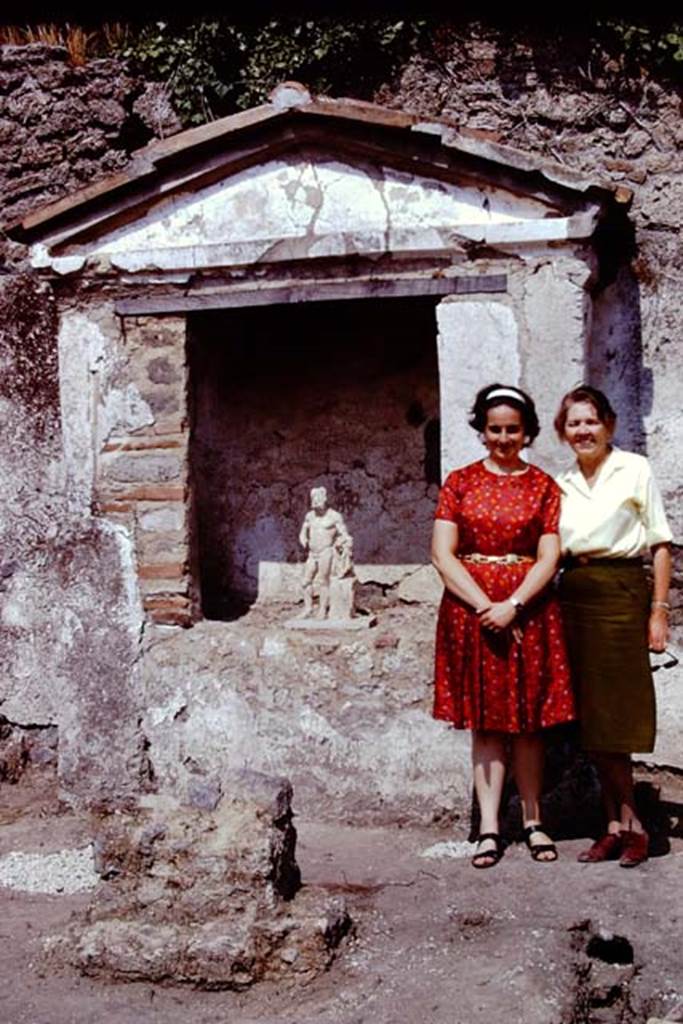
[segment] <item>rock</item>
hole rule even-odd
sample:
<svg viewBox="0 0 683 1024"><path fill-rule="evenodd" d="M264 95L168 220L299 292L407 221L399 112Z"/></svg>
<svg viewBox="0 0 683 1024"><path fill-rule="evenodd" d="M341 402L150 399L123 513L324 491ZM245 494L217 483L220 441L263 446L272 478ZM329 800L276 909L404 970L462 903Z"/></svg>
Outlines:
<svg viewBox="0 0 683 1024"><path fill-rule="evenodd" d="M268 815L275 821L285 820L291 811L292 791L292 785L287 778L275 778L262 772L244 768L229 776L226 782L226 786L233 797L249 800L259 807L262 813Z"/></svg>
<svg viewBox="0 0 683 1024"><path fill-rule="evenodd" d="M21 730L15 729L5 718L0 718L0 782L17 783L21 777L29 761L29 754L25 738Z"/></svg>
<svg viewBox="0 0 683 1024"><path fill-rule="evenodd" d="M172 106L167 85L161 82L148 82L142 93L135 101L133 105L133 111L150 130L153 134L162 138L173 134L180 130L182 125Z"/></svg>
<svg viewBox="0 0 683 1024"><path fill-rule="evenodd" d="M95 843L95 870L111 884L100 887L84 919L49 941L49 956L78 967L84 974L121 979L187 983L206 988L243 988L261 979L290 975L308 979L328 967L352 924L343 904L310 886L302 893L295 855L296 834L291 821L291 788L287 782L248 772L228 787L222 801L211 811L192 809L167 796L145 797L134 812L105 817ZM248 790L256 794L256 801L244 795Z"/></svg>
<svg viewBox="0 0 683 1024"><path fill-rule="evenodd" d="M220 801L222 794L222 788L220 782L216 780L207 780L191 780L188 786L188 801L194 807L200 810L214 811Z"/></svg>
<svg viewBox="0 0 683 1024"><path fill-rule="evenodd" d="M422 603L436 605L440 602L443 592L443 584L436 570L431 566L423 566L404 578L399 584L397 592L400 600L407 603Z"/></svg>

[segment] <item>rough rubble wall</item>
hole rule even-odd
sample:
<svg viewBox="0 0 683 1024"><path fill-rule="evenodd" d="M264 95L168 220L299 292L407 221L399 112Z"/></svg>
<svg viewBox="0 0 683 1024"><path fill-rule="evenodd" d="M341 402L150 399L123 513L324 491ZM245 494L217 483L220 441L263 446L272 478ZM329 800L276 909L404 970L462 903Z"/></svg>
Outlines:
<svg viewBox="0 0 683 1024"><path fill-rule="evenodd" d="M134 151L156 135L168 134L180 127L159 84L149 86L132 76L120 61L112 59L93 60L81 68L70 65L67 51L61 47L36 44L31 46L0 46L0 143L4 155L0 167L0 219L5 225L44 205L121 169ZM21 259L22 247L1 242L0 258Z"/></svg>
<svg viewBox="0 0 683 1024"><path fill-rule="evenodd" d="M586 358L594 377L615 395L622 423L618 437L650 455L661 483L678 538L683 534L683 504L679 499L682 488L676 453L682 443L679 388L683 335L681 212L683 196L683 129L680 92L675 87L647 78L628 80L614 68L590 59L586 38L552 37L541 32L475 27L462 30L447 28L434 35L426 51L408 62L394 85L379 90L377 102L424 115L444 115L467 127L493 132L499 141L542 154L595 177L620 182L636 192L630 215L635 227L635 238L606 239L623 258L636 257L617 277L613 260L605 261L606 276L594 292L594 317L591 346Z"/></svg>
<svg viewBox="0 0 683 1024"><path fill-rule="evenodd" d="M505 142L551 156L600 177L611 177L635 189L636 258L632 268L604 281L596 294L589 363L617 399L626 431L652 456L678 529L683 510L678 498L680 435L679 371L683 313L680 285L681 129L679 95L653 81L625 90L617 82L598 79L587 64L554 50L547 38L540 49L496 36L469 35L442 40L432 56L409 62L395 87L376 96L380 102L429 115L444 113L470 127L492 130ZM9 571L3 558L2 715L24 725L58 723L62 729L63 776L72 793L118 798L139 784L147 763L131 682L137 648L129 595L122 584L121 565L126 559L126 538L120 531L83 520L74 529L63 499L65 479L51 398L44 414L26 405L38 366L51 366L47 341L31 367L25 394L2 394L3 434L14 442L0 453L3 493L10 496L2 516L3 550L12 552ZM117 169L149 134L135 114L139 87L114 60L71 70L63 51L39 47L0 51L0 131L7 158L0 172L0 217L4 223ZM266 726L258 722L253 731L282 737L292 734L294 745L281 756L295 768L300 725L307 733L308 752L319 750L330 775L320 772L321 794L348 771L347 745L337 744L337 760L324 761L329 740L326 721L342 720L347 699L364 724L362 735L353 721L349 735L359 746L360 783L353 793L341 793L335 810L352 801L361 816L378 766L371 753L387 742L377 740L376 710L357 695L366 687L377 705L395 679L362 678L350 696L328 693L330 710L315 707L316 689L325 683L324 650L309 682L311 712L302 710L294 671L289 688L270 685L284 676L277 660L289 653L264 642L259 655L274 670L264 673L263 700L275 709ZM437 725L429 721L425 703L416 744L424 761L394 781L390 758L379 765L389 804L414 816L413 794L430 806L438 794L419 791L423 779L431 786L442 764L428 747ZM26 296L36 315L45 317L45 338L54 330L49 295L23 280L5 279L3 321L6 333L11 305ZM181 692L192 680L177 664L148 682L162 710ZM21 377L17 362L34 328L24 320L1 350L10 380ZM229 734L239 717L227 715L217 724ZM193 761L188 744L183 769L192 773ZM459 783L465 776L464 759L456 772ZM198 668L208 654L203 648L197 656ZM299 764L303 788L307 766Z"/></svg>
<svg viewBox="0 0 683 1024"><path fill-rule="evenodd" d="M669 508L679 533L683 522L683 505L679 502L673 454L680 443L676 373L682 327L680 213L683 186L681 144L680 94L672 86L645 78L630 82L614 70L588 59L585 39L550 38L547 34L471 26L465 29L445 28L435 33L424 53L407 62L398 78L377 93L378 102L427 115L445 114L467 127L494 132L500 141L551 157L600 178L608 177L636 190L632 216L637 250L632 272L622 270L617 281L604 283L594 297L593 343L587 355L592 374L616 396L622 421L621 439L650 453L667 492ZM0 48L0 134L6 158L0 171L0 218L4 224L124 165L132 150L156 134L168 134L179 126L158 83L137 82L117 59L92 61L83 68L72 68L63 48L39 46ZM616 240L619 252L629 254L629 239ZM3 242L3 248L18 257L22 248Z"/></svg>
<svg viewBox="0 0 683 1024"><path fill-rule="evenodd" d="M240 768L286 774L294 786L296 811L311 817L359 822L419 821L425 823L464 820L470 805L469 735L432 719L433 610L403 607L384 612L377 627L358 636L325 634L311 635L283 628L278 612L255 609L237 623L203 622L151 647L143 667L146 707L143 723L151 766L160 788L185 800L195 786L215 787Z"/></svg>
<svg viewBox="0 0 683 1024"><path fill-rule="evenodd" d="M205 613L217 618L234 610L234 599L250 602L255 597L259 561L301 562L298 536L312 486L327 486L330 503L343 513L354 540L354 558L361 563L427 563L428 542L438 476L438 381L435 340L436 324L434 300L373 301L295 305L198 318L191 328L195 437L192 461L198 508L201 569Z"/></svg>
<svg viewBox="0 0 683 1024"><path fill-rule="evenodd" d="M0 536L2 591L0 598L0 716L14 733L57 725L60 733L59 769L64 795L73 801L115 803L139 789L144 761L138 730L138 711L132 676L138 651L139 619L123 571L130 550L124 535L108 524L99 524L70 505L67 469L62 455L57 356L57 316L51 290L28 275L12 275L2 279L0 291L0 429L6 442L0 451L0 484L3 496Z"/></svg>

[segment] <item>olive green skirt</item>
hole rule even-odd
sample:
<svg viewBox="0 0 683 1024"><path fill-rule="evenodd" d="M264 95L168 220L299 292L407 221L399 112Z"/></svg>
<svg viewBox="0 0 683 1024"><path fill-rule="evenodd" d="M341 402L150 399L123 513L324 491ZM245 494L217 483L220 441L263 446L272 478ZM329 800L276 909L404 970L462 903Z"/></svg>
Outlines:
<svg viewBox="0 0 683 1024"><path fill-rule="evenodd" d="M647 634L650 599L647 583L641 561L620 559L612 562L605 560L584 565L573 563L560 574L560 595L569 656L578 698L582 746L587 750L629 753L653 751L656 725L654 689L648 654Z"/></svg>

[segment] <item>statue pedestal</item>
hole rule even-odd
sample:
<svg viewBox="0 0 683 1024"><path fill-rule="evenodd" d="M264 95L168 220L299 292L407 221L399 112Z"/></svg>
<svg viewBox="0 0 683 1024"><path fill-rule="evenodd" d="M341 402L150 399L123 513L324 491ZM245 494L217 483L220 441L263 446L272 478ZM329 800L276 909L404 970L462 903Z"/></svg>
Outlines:
<svg viewBox="0 0 683 1024"><path fill-rule="evenodd" d="M376 615L362 615L349 618L334 618L296 617L286 620L283 624L285 628L314 631L331 630L337 631L348 630L365 630L375 625L377 621Z"/></svg>
<svg viewBox="0 0 683 1024"><path fill-rule="evenodd" d="M334 578L330 579L329 596L330 600L329 609L329 619L344 620L353 618L354 606L355 576L347 576L342 578Z"/></svg>
<svg viewBox="0 0 683 1024"><path fill-rule="evenodd" d="M309 616L300 616L287 620L284 624L285 628L317 631L324 630L363 630L375 625L377 620L375 615L362 615L358 616L354 614L354 595L356 579L352 574L341 578L331 578L329 586L329 615L324 618L317 617L315 612Z"/></svg>

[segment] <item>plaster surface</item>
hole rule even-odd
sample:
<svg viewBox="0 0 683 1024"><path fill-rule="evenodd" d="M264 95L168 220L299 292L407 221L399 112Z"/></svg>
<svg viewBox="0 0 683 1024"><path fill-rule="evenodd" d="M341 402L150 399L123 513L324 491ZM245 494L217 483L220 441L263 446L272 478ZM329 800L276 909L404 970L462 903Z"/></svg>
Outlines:
<svg viewBox="0 0 683 1024"><path fill-rule="evenodd" d="M476 434L467 423L475 395L480 388L496 381L506 384L519 384L520 360L518 328L513 310L506 302L487 300L461 300L448 298L439 303L437 309L439 372L441 407L441 465L443 478L454 469L484 456L485 450Z"/></svg>
<svg viewBox="0 0 683 1024"><path fill-rule="evenodd" d="M109 258L115 267L133 272L149 268L174 269L268 261L292 257L344 255L349 252L406 251L449 249L461 239L500 243L566 240L577 228L570 218L535 198L516 196L499 188L456 185L381 165L341 161L326 151L299 151L242 171L217 184L194 192L169 195L135 223L112 231L97 242L73 247L76 255ZM50 263L49 248L34 246L34 265ZM81 269L69 256L56 259L62 273Z"/></svg>
<svg viewBox="0 0 683 1024"><path fill-rule="evenodd" d="M382 615L376 628L348 636L328 632L311 634L285 629L272 614L256 609L236 624L203 622L189 630L154 643L145 655L143 677L145 711L141 725L157 784L165 791L184 792L192 779L219 779L236 767L286 774L294 787L298 812L361 822L408 820L426 822L461 818L470 809L469 736L431 718L434 609L410 608Z"/></svg>
<svg viewBox="0 0 683 1024"><path fill-rule="evenodd" d="M671 669L659 668L654 674L657 708L657 732L654 752L636 755L637 760L652 765L672 768L678 771L683 771L683 748L681 742L683 731L683 669L679 666ZM680 658L682 644L674 641L672 645Z"/></svg>
<svg viewBox="0 0 683 1024"><path fill-rule="evenodd" d="M134 582L131 537L109 523L94 522L90 514L93 455L93 368L102 349L103 333L87 319L71 320L62 339L67 358L58 366L57 314L51 292L33 280L9 277L0 289L0 358L5 369L1 407L4 436L15 439L0 452L0 480L3 484L4 506L0 531L3 553L0 604L0 713L13 728L59 727L59 774L63 798L78 804L122 801L140 788L143 763L134 675L141 624L141 610ZM60 382L63 397L75 396L64 420L60 416Z"/></svg>
<svg viewBox="0 0 683 1024"><path fill-rule="evenodd" d="M561 396L584 379L587 348L591 330L592 301L587 290L591 269L589 262L563 254L556 254L555 258L541 260L515 275L512 286L517 314L522 325L520 343L521 381L534 400L542 431L524 456L551 474L558 472L570 459L566 449L560 446L552 425Z"/></svg>

